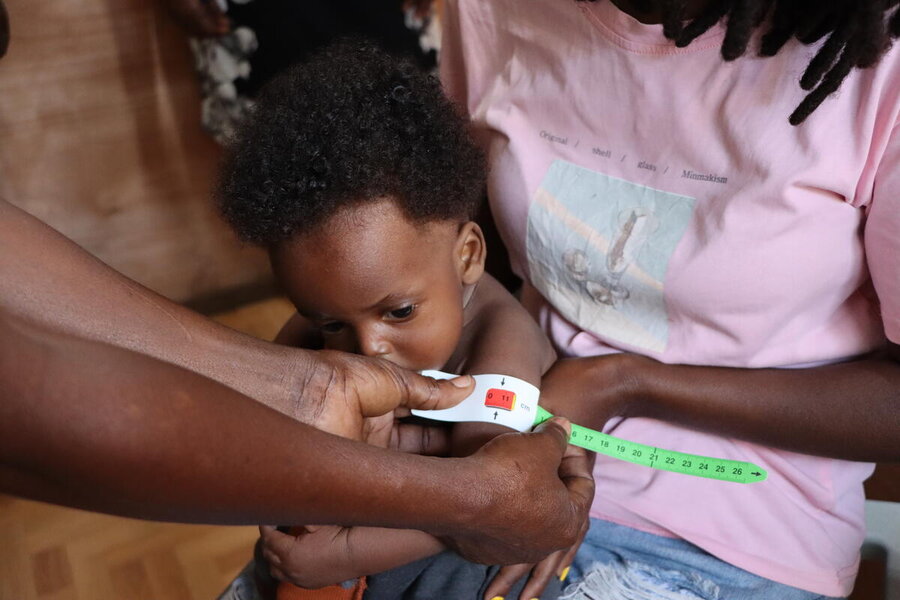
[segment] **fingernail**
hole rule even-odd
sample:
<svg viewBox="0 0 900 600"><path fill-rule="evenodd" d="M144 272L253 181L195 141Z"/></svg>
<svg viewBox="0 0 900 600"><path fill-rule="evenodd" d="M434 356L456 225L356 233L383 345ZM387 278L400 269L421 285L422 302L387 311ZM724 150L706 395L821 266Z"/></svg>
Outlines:
<svg viewBox="0 0 900 600"><path fill-rule="evenodd" d="M559 578L560 582L564 582L567 577L569 573L570 567L565 567L559 576Z"/></svg>
<svg viewBox="0 0 900 600"><path fill-rule="evenodd" d="M492 598L490 599L492 600L504 600L506 599L502 596L496 596Z"/></svg>
<svg viewBox="0 0 900 600"><path fill-rule="evenodd" d="M467 375L468 376L463 376L452 379L449 381L456 387L461 388L465 388L469 386L471 382L471 377ZM501 600L505 600L501 597L496 597ZM491 600L496 600L496 598L492 598Z"/></svg>

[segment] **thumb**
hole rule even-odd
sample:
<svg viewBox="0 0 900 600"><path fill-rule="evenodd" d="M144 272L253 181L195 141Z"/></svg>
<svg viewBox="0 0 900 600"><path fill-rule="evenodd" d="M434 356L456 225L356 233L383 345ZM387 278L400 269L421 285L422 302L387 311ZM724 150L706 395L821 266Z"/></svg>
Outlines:
<svg viewBox="0 0 900 600"><path fill-rule="evenodd" d="M409 371L399 369L402 380L400 405L413 409L428 410L433 410L449 408L459 403L474 391L475 383L474 379L467 375L445 380L438 380Z"/></svg>
<svg viewBox="0 0 900 600"><path fill-rule="evenodd" d="M547 444L552 447L552 451L556 451L557 460L561 461L566 452L571 431L571 425L567 419L559 417L554 417L542 423L533 430L532 436L543 436L548 440Z"/></svg>

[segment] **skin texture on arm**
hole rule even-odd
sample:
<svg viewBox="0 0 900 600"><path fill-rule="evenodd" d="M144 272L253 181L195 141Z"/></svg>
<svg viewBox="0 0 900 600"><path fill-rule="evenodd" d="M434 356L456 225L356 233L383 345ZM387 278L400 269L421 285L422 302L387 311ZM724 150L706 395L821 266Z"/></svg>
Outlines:
<svg viewBox="0 0 900 600"><path fill-rule="evenodd" d="M551 345L537 324L515 298L492 276L485 274L478 283L470 302L471 308L468 313L459 347L448 365L449 372L472 375L493 373L514 376L540 388L540 378L550 367L557 358ZM454 456L464 456L472 453L493 437L508 430L502 427L484 423L458 423L452 427L451 446Z"/></svg>
<svg viewBox="0 0 900 600"><path fill-rule="evenodd" d="M116 347L66 336L17 320L1 318L0 327L0 489L26 497L139 518L212 523L288 522L365 524L414 527L450 536L467 555L490 561L505 555L534 556L571 542L590 501L587 466L567 460L557 472L567 433L558 423L537 434L505 436L468 459L441 459L391 452L337 437L298 423L219 384L172 365ZM545 515L548 519L522 526L524 511ZM484 478L499 485L479 485L480 494L470 492ZM529 470L517 463L528 455ZM516 497L528 495L529 503L518 502Z"/></svg>
<svg viewBox="0 0 900 600"><path fill-rule="evenodd" d="M368 484L370 494L395 504L394 494L418 480L424 484L429 478L420 473L407 482L403 460L434 460L407 455L398 455L339 438L297 423L221 385L174 366L111 346L60 335L16 322L0 321L4 343L0 346L3 488L36 499L140 518L231 523L248 521L251 514L262 521L279 520L300 513L312 522L381 520L371 506L361 501L334 471L339 469ZM453 471L460 463L445 465Z"/></svg>
<svg viewBox="0 0 900 600"><path fill-rule="evenodd" d="M46 225L13 205L0 201L0 308L9 315L62 333L126 348L172 363L215 380L254 398L286 414L291 414L299 386L293 374L306 372L307 362L304 355L251 338L220 325L172 302L116 272Z"/></svg>

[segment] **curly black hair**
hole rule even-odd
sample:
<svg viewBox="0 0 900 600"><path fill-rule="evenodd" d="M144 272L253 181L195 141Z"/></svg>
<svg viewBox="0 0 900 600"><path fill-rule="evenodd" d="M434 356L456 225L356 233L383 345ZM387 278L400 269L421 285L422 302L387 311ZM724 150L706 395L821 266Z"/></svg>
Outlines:
<svg viewBox="0 0 900 600"><path fill-rule="evenodd" d="M766 23L768 29L761 41L760 56L773 56L792 38L809 45L827 36L826 40L811 60L800 80L800 87L810 92L788 118L792 125L799 125L830 95L836 91L853 68L866 68L875 65L900 34L900 0L712 0L707 9L684 26L682 22L686 11L687 0L631 0L641 12L649 12L658 6L662 13L664 34L682 48L721 20L726 18L726 32L721 49L723 59L731 61L743 55L755 30Z"/></svg>
<svg viewBox="0 0 900 600"><path fill-rule="evenodd" d="M221 213L244 241L269 247L320 225L342 207L386 197L394 198L407 216L415 222L473 219L482 200L485 177L485 159L469 137L466 122L442 91L439 81L404 59L395 57L362 40L341 40L282 73L264 87L249 118L242 124L227 152L216 197Z"/></svg>

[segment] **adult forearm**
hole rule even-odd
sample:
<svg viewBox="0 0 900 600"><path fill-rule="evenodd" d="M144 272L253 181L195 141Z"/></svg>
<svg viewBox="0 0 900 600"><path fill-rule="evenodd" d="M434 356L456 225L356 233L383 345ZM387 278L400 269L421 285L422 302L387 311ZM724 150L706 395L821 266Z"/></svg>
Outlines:
<svg viewBox="0 0 900 600"><path fill-rule="evenodd" d="M0 312L81 338L100 341L146 354L206 376L254 398L282 412L289 413L296 388L292 377L302 377L306 359L303 353L278 347L238 333L174 303L116 272L43 223L0 199Z"/></svg>
<svg viewBox="0 0 900 600"><path fill-rule="evenodd" d="M900 459L900 364L886 356L806 369L745 369L668 365L644 359L632 360L626 378L630 382L628 398L622 412L631 416L645 416L719 434L804 453L856 460L888 461Z"/></svg>
<svg viewBox="0 0 900 600"><path fill-rule="evenodd" d="M474 486L475 474L460 461L435 459L386 451L324 433L291 420L219 384L169 364L114 347L32 330L29 326L13 325L2 330L6 342L0 352L0 486L4 491L46 501L134 517L188 522L233 523L283 522L361 524L397 527L420 527L440 533L452 532L475 504L464 491Z"/></svg>

